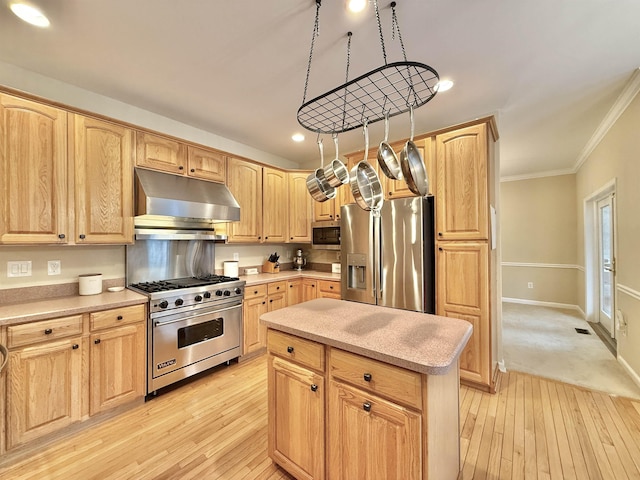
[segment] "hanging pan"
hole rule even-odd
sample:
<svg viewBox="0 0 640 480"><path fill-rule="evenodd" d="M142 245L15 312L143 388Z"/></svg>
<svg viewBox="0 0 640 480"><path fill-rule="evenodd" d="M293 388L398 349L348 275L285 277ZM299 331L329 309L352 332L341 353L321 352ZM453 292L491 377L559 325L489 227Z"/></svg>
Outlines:
<svg viewBox="0 0 640 480"><path fill-rule="evenodd" d="M396 154L388 142L389 128L389 111L385 115L385 133L384 140L380 143L377 155L378 163L384 174L389 178L395 180L402 180L402 169L400 163Z"/></svg>
<svg viewBox="0 0 640 480"><path fill-rule="evenodd" d="M423 160L419 150L413 142L414 130L414 125L413 104L410 109L411 135L409 141L407 141L402 151L400 157L402 172L408 187L414 194L425 197L428 193L428 179Z"/></svg>
<svg viewBox="0 0 640 480"><path fill-rule="evenodd" d="M338 136L335 132L333 135L333 139L335 147L335 159L326 166L324 168L324 176L331 187L338 187L349 182L349 172L347 168L339 158L338 145Z"/></svg>
<svg viewBox="0 0 640 480"><path fill-rule="evenodd" d="M322 140L318 138L318 144L321 160L321 166L308 176L306 182L309 193L315 201L322 202L332 199L336 196L335 188L329 185L325 177L323 166L324 161L323 154Z"/></svg>
<svg viewBox="0 0 640 480"><path fill-rule="evenodd" d="M367 162L369 145L367 122L365 120L364 125L365 147L364 160L355 165L352 169L350 175L350 186L356 203L363 209L367 211L380 209L383 202L383 192L379 177L374 168Z"/></svg>

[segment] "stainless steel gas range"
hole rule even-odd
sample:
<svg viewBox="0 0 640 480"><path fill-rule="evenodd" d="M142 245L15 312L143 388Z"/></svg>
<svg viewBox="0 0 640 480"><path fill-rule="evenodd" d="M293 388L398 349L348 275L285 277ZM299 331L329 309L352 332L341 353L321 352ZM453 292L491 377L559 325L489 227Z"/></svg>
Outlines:
<svg viewBox="0 0 640 480"><path fill-rule="evenodd" d="M154 393L159 389L175 382L242 355L242 304L245 282L235 278L216 275L210 275L199 278L188 277L162 281L143 282L130 284L129 288L149 296L147 394Z"/></svg>

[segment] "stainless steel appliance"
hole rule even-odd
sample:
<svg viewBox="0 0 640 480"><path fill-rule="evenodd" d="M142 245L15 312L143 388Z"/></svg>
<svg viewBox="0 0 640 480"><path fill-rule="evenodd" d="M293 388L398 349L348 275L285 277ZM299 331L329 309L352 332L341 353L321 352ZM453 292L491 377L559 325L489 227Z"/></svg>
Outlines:
<svg viewBox="0 0 640 480"><path fill-rule="evenodd" d="M298 249L295 256L293 257L292 261L295 270L300 271L305 267L307 262L303 255L302 249Z"/></svg>
<svg viewBox="0 0 640 480"><path fill-rule="evenodd" d="M312 228L312 248L315 249L336 250L340 250L341 232L341 223L338 221L323 221L321 222L313 222L311 226Z"/></svg>
<svg viewBox="0 0 640 480"><path fill-rule="evenodd" d="M354 204L346 205L341 208L341 277L342 299L428 313L435 313L435 265L434 208L433 197L413 197L386 201L379 212L365 210Z"/></svg>
<svg viewBox="0 0 640 480"><path fill-rule="evenodd" d="M242 352L242 304L245 282L236 277L215 275L215 244L226 237L215 234L216 221L239 220L240 208L230 192L224 185L136 168L136 190L135 243L126 248L126 268L127 286L148 296L147 353L147 394L192 375L240 356Z"/></svg>

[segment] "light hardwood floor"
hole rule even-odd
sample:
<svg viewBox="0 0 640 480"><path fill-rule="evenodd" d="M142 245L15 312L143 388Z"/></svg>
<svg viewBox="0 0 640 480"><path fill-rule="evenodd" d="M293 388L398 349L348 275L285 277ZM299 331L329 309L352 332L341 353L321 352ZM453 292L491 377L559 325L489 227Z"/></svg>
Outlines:
<svg viewBox="0 0 640 480"><path fill-rule="evenodd" d="M266 355L244 363L230 366L167 393L118 417L39 449L28 457L0 467L0 479L137 479L292 479L273 465L267 455L267 422ZM461 393L461 451L463 462L460 478L472 479L640 479L640 403L516 372L501 375L496 396L463 387Z"/></svg>

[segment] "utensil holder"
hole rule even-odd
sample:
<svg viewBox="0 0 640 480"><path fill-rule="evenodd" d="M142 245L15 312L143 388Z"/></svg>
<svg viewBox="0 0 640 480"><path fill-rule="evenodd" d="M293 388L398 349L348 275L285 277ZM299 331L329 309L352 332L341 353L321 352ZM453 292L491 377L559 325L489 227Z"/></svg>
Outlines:
<svg viewBox="0 0 640 480"><path fill-rule="evenodd" d="M263 263L262 268L262 272L265 273L279 273L280 269L279 264L274 262L267 261Z"/></svg>

